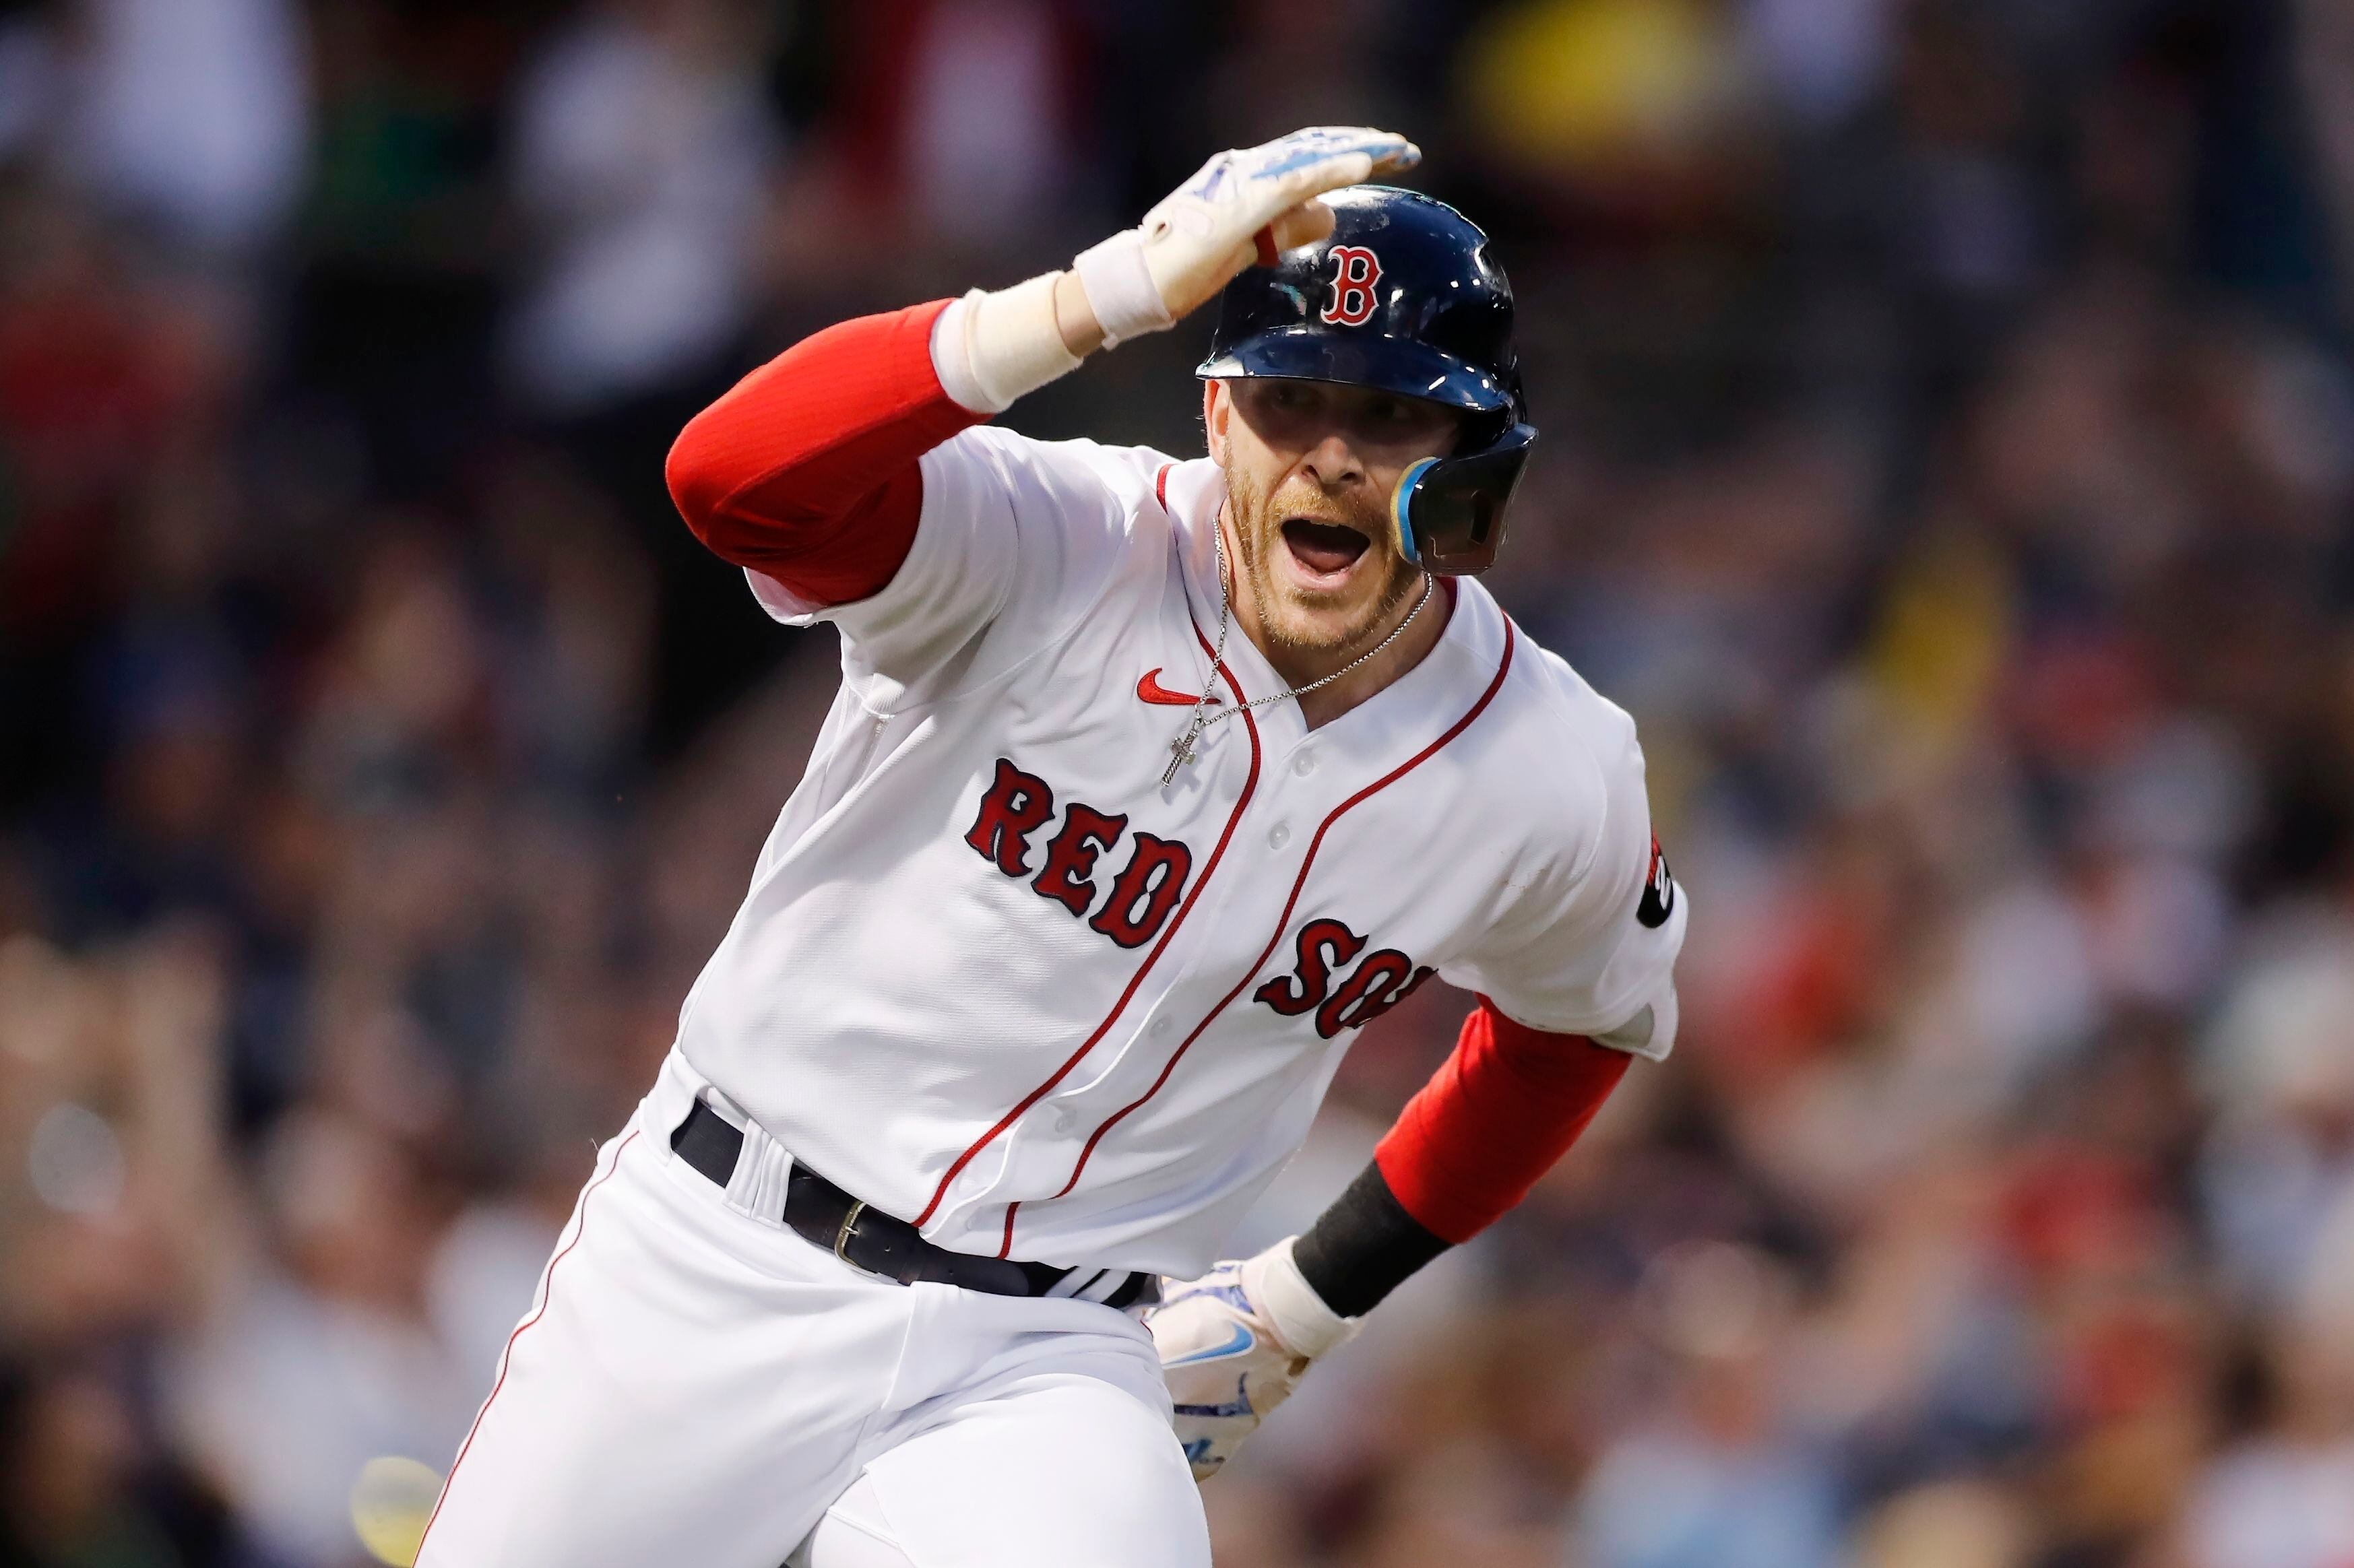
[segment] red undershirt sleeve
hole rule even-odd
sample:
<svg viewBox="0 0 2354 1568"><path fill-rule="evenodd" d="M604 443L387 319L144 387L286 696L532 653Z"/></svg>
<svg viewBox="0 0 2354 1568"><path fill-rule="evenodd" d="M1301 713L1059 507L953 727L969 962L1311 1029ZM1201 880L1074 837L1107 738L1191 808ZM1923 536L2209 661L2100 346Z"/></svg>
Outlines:
<svg viewBox="0 0 2354 1568"><path fill-rule="evenodd" d="M986 419L949 398L933 366L929 344L932 324L949 302L938 301L843 323L812 334L747 376L687 424L670 451L665 472L673 500L695 536L723 559L774 578L798 598L820 608L873 597L891 582L913 544L923 502L917 459L958 432Z"/></svg>
<svg viewBox="0 0 2354 1568"><path fill-rule="evenodd" d="M1449 1244L1469 1240L1517 1203L1581 1135L1628 1068L1630 1056L1579 1035L1548 1033L1514 1022L1484 998L1468 1018L1450 1057L1409 1103L1376 1150L1375 1160L1400 1204L1421 1224Z"/></svg>

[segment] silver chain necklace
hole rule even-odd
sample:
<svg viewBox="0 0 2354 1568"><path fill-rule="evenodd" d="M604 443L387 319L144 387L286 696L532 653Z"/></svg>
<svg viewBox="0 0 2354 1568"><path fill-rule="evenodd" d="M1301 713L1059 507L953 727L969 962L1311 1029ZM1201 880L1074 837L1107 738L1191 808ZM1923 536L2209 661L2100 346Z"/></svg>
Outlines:
<svg viewBox="0 0 2354 1568"><path fill-rule="evenodd" d="M1213 715L1209 711L1215 699L1213 690L1223 660L1230 625L1230 603L1222 526L1214 520L1214 542L1221 599L1218 630L1210 671L1185 730L1171 743L1172 760L1161 779L1164 788L1172 783L1179 768L1195 759L1197 740L1210 726L1252 710L1311 693L1355 671L1386 649L1411 626L1430 596L1434 580L1426 574L1423 591L1407 616L1384 639L1348 664L1311 683L1233 706Z"/></svg>

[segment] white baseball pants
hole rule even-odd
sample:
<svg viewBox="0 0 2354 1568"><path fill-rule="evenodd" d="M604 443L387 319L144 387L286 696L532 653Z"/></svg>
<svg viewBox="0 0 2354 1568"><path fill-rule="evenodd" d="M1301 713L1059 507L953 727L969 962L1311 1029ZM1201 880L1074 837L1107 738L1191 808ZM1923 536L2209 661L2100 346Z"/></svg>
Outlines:
<svg viewBox="0 0 2354 1568"><path fill-rule="evenodd" d="M1210 1552L1200 1499L1171 1426L1169 1401L1148 1333L1123 1312L1082 1299L1002 1298L936 1284L905 1286L863 1275L781 1226L756 1218L671 1153L668 1138L703 1085L674 1052L627 1128L604 1148L448 1479L419 1556L419 1568L779 1568L790 1555L797 1568L1207 1568Z"/></svg>

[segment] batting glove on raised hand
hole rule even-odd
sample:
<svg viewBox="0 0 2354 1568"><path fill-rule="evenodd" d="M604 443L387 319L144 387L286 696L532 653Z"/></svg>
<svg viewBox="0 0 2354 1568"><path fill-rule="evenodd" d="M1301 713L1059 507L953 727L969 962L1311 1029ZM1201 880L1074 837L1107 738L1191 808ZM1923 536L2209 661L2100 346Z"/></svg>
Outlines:
<svg viewBox="0 0 2354 1568"><path fill-rule="evenodd" d="M1253 148L1223 152L1211 158L1193 177L1148 212L1141 224L1081 253L1073 262L1108 345L1146 332L1166 328L1211 299L1254 260L1272 265L1278 251L1313 241L1331 232L1333 216L1316 197L1325 192L1411 167L1420 161L1420 149L1401 135L1367 127L1314 127Z"/></svg>
<svg viewBox="0 0 2354 1568"><path fill-rule="evenodd" d="M1222 1262L1200 1280L1167 1284L1162 1303L1145 1314L1172 1399L1176 1431L1197 1482L1214 1474L1265 1417L1287 1399L1311 1361L1355 1333L1360 1321L1333 1312L1299 1273L1288 1238L1248 1260Z"/></svg>

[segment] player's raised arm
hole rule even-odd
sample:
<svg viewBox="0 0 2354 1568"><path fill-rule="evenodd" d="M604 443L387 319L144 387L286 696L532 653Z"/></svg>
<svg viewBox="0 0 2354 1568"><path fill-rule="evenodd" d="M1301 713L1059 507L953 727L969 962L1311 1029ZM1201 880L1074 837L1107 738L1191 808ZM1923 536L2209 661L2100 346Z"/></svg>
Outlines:
<svg viewBox="0 0 2354 1568"><path fill-rule="evenodd" d="M935 302L831 326L797 344L752 373L686 425L670 452L665 475L674 503L695 536L722 559L772 580L809 609L830 607L869 598L888 584L909 553L920 512L919 456L985 417L953 401L943 391L930 355L931 332L949 302Z"/></svg>
<svg viewBox="0 0 2354 1568"><path fill-rule="evenodd" d="M1256 148L1221 153L1131 228L1084 251L1070 268L1010 287L846 322L813 334L748 376L684 427L665 469L672 495L690 527L712 551L782 589L763 599L807 614L868 599L890 586L913 547L924 501L918 458L1074 367L1094 349L1169 326L1211 299L1246 265L1329 232L1332 218L1317 196L1419 161L1419 152L1403 137L1372 128L1308 129Z"/></svg>

